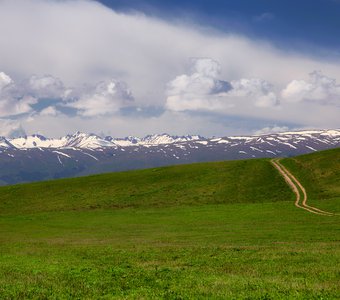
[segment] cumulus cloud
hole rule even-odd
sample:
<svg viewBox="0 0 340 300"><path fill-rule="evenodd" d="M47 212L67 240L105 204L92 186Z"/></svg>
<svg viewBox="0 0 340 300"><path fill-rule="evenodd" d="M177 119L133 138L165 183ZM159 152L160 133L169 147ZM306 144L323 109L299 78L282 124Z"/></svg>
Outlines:
<svg viewBox="0 0 340 300"><path fill-rule="evenodd" d="M31 105L36 103L36 99L30 97L26 97L18 101L14 100L11 98L1 98L0 101L0 117L5 117L14 116L30 112L32 109Z"/></svg>
<svg viewBox="0 0 340 300"><path fill-rule="evenodd" d="M329 104L336 103L340 104L340 85L336 83L336 79L324 75L319 71L315 71L309 74L309 80L294 80L290 82L287 86L282 92L282 98L289 102L297 102L306 101L317 102L323 104Z"/></svg>
<svg viewBox="0 0 340 300"><path fill-rule="evenodd" d="M11 138L20 136L24 136L26 134L20 123L20 122L12 120L0 119L0 136L3 136Z"/></svg>
<svg viewBox="0 0 340 300"><path fill-rule="evenodd" d="M51 75L45 75L41 76L33 75L25 82L23 88L24 88L24 92L30 94L36 98L63 99L67 96L69 90L65 87L63 82L58 78L56 78Z"/></svg>
<svg viewBox="0 0 340 300"><path fill-rule="evenodd" d="M233 122L230 116L267 120L266 124L298 123L310 127L339 127L339 108L325 104L313 93L313 98L302 91L303 97L291 92L283 94L280 108L276 107L278 91L288 88L287 83L313 70L321 70L331 78L340 78L340 61L278 49L269 43L236 34L221 32L193 24L166 21L136 13L118 13L96 1L74 0L61 1L57 0L0 0L0 19L5 26L0 37L0 70L4 70L13 77L15 84L1 79L0 116L16 115L25 112L30 115L34 109L37 115L26 127L32 132L41 131L43 127L68 133L76 127L81 130L91 131L98 127L116 126L118 135L133 124L146 134L150 133L150 128L157 128L157 121L161 131L172 132L174 125L172 118L152 119L152 127L145 124L151 124L152 113L134 121L117 113L120 109L129 105L129 97L113 95L92 88L81 88L82 83L91 84L113 78L126 83L133 93L135 106L144 108L148 107L169 108L164 114L174 114L178 111L191 111L181 114L181 118L193 118L192 111L222 113L224 118ZM197 61L189 72L186 66L188 57L213 57L216 61ZM200 123L196 118L195 122L181 123L182 133L195 132ZM208 123L206 131L214 135L222 131L223 127L218 121ZM62 109L62 105L69 105L78 113L77 117L57 113L61 111L67 114L67 108ZM56 98L60 95L60 102L52 104L42 98ZM296 90L306 90L310 93L309 80L304 80L308 87L295 87ZM44 76L36 75L29 85L31 74L53 74ZM336 93L333 89L331 99L334 104ZM59 126L49 126L52 119ZM167 94L166 100L163 93L165 85ZM23 89L13 88L25 84ZM120 119L115 123L110 123L113 119ZM201 123L207 122L202 116ZM258 124L253 128L262 128ZM262 15L265 20L269 15ZM67 87L74 87L71 92ZM22 92L30 90L28 94Z"/></svg>
<svg viewBox="0 0 340 300"><path fill-rule="evenodd" d="M168 83L166 93L167 97L166 102L166 107L171 110L175 111L194 110L225 110L239 104L240 100L248 101L250 105L254 105L258 107L268 107L275 106L278 100L271 84L264 80L258 79L242 79L229 82L218 79L221 72L221 65L216 61L209 58L197 58L192 61L191 73L178 76L173 80Z"/></svg>
<svg viewBox="0 0 340 300"><path fill-rule="evenodd" d="M3 72L0 72L0 90L1 90L12 83L13 83L13 81L8 75Z"/></svg>
<svg viewBox="0 0 340 300"><path fill-rule="evenodd" d="M0 95L0 117L16 116L17 115L28 113L32 111L32 105L37 103L37 99L34 98L29 96L28 97L24 97L20 99L14 99L10 97L1 97Z"/></svg>
<svg viewBox="0 0 340 300"><path fill-rule="evenodd" d="M168 83L166 92L167 96L166 103L167 108L174 111L193 110L214 110L223 107L223 98L231 88L230 82L220 80L217 78L220 73L220 65L215 61L209 58L192 59L191 74L188 75L184 74L176 77L175 79Z"/></svg>
<svg viewBox="0 0 340 300"><path fill-rule="evenodd" d="M118 112L122 108L134 104L134 100L131 92L125 83L114 79L103 81L94 86L87 84L67 89L61 80L50 75L39 76L35 75L29 77L18 82L14 82L7 74L0 72L0 117L7 117L30 113L37 113L43 116L59 116L65 107L73 108L79 116L91 117L107 115L111 115Z"/></svg>
<svg viewBox="0 0 340 300"><path fill-rule="evenodd" d="M260 79L256 79L243 79L232 81L231 84L232 88L228 94L229 97L240 98L245 98L253 101L255 106L260 107L269 107L274 106L278 104L278 98L273 90L273 86L268 82L264 80Z"/></svg>
<svg viewBox="0 0 340 300"><path fill-rule="evenodd" d="M13 116L23 114L32 111L32 105L37 103L37 99L28 95L21 95L18 90L13 80L5 73L1 72L0 75L0 117Z"/></svg>
<svg viewBox="0 0 340 300"><path fill-rule="evenodd" d="M133 104L133 99L132 94L125 83L112 79L110 80L98 83L94 88L86 91L81 91L81 94L77 100L73 102L68 103L66 106L74 108L78 110L78 114L82 116L89 117L106 115L110 115L118 112L122 108Z"/></svg>
<svg viewBox="0 0 340 300"><path fill-rule="evenodd" d="M49 0L1 0L0 5L0 18L7 28L7 34L0 34L0 45L1 69L26 78L32 74L52 74L71 86L85 82L97 82L110 77L118 78L127 83L140 103L158 105L162 102L163 88L166 83L177 75L185 73L183 67L188 57L212 57L222 64L222 78L263 78L269 80L276 86L286 83L293 78L298 78L310 70L321 69L335 77L340 76L339 63L326 62L296 53L286 53L273 47L268 43L234 34L227 34L207 29L201 32L196 24L175 24L139 14L130 14L118 13L94 1L72 0L65 1Z"/></svg>

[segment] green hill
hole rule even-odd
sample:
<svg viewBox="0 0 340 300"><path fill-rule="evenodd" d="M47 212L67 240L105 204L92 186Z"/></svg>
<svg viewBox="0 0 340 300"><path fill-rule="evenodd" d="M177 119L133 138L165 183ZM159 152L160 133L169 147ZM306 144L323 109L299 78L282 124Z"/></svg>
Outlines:
<svg viewBox="0 0 340 300"><path fill-rule="evenodd" d="M107 174L85 177L3 187L1 189L0 215L9 214L49 211L82 210L100 208L147 207L161 207L187 205L214 204L224 204L250 202L268 202L292 200L293 196L276 170L270 165L268 160L245 160L239 161L195 164Z"/></svg>
<svg viewBox="0 0 340 300"><path fill-rule="evenodd" d="M135 299L190 299L205 298L230 299L337 299L340 292L339 287L340 274L338 268L340 257L339 240L340 216L329 217L315 215L293 206L294 194L268 160L248 160L187 165L127 172L4 187L0 188L0 299L22 298ZM334 212L340 212L340 148L284 160L281 161L303 184L313 205Z"/></svg>
<svg viewBox="0 0 340 300"><path fill-rule="evenodd" d="M330 205L332 209L333 202L339 199L340 193L340 149L333 149L331 150L317 152L312 154L299 156L294 158L282 160L283 164L289 168L299 179L308 192L309 202L314 205L318 205L319 207L327 209L328 205Z"/></svg>

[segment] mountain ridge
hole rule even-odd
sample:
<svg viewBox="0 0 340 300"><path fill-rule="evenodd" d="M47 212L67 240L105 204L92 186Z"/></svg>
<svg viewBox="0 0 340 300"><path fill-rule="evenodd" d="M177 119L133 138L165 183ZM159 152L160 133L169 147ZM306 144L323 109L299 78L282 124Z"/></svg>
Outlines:
<svg viewBox="0 0 340 300"><path fill-rule="evenodd" d="M49 138L39 134L34 134L16 138L12 138L0 137L0 148L10 148L11 146L18 149L37 148L88 148L92 149L108 147L112 147L117 148L117 146L123 147L138 146L152 146L154 145L179 143L192 141L203 142L209 141L214 142L214 141L222 143L229 140L255 140L259 138L268 137L273 138L277 137L278 139L287 138L287 136L294 136L299 135L303 137L309 137L318 135L339 138L340 140L340 129L328 129L324 130L315 130L289 131L278 133L273 133L257 135L232 136L216 137L207 138L199 135L184 135L182 136L166 134L168 133L147 135L144 137L129 136L122 138L116 138L111 136L101 137L93 133L85 133L77 131L76 133L63 136L59 138Z"/></svg>
<svg viewBox="0 0 340 300"><path fill-rule="evenodd" d="M103 138L95 134L77 133L56 139L50 139L40 135L35 135L14 139L0 138L0 185L14 184L19 183L79 176L102 173L159 167L162 166L214 161L236 160L258 158L290 157L322 150L340 147L340 130L329 130L291 131L281 133L247 136L220 137L206 138L198 136L173 136L166 134L150 135L142 138L134 137L119 138L107 137Z"/></svg>
<svg viewBox="0 0 340 300"><path fill-rule="evenodd" d="M206 138L196 135L188 135L184 136L170 135L166 133L160 134L147 135L141 138L140 137L130 136L122 138L118 138L107 136L103 138L98 135L91 133L85 133L77 131L75 134L68 134L59 138L49 138L39 134L28 135L16 138L12 138L0 137L0 147L5 147L5 143L9 149L10 146L18 149L37 148L66 148L70 147L79 148L90 148L111 147L115 147L119 146L123 147L139 145L151 145L168 144L178 142L184 142L193 140L204 139Z"/></svg>

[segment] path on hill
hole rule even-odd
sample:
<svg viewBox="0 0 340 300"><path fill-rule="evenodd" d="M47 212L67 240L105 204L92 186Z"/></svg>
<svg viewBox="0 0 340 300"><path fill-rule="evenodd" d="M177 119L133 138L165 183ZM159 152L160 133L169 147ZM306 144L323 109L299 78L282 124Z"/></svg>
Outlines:
<svg viewBox="0 0 340 300"><path fill-rule="evenodd" d="M335 214L330 212L324 211L314 207L307 204L307 194L305 189L297 179L280 163L280 159L272 159L271 162L273 165L280 173L284 178L287 183L292 189L296 196L295 205L297 207L308 211L315 214L327 216L332 216ZM300 204L301 197L301 193L303 197L303 199L301 203Z"/></svg>

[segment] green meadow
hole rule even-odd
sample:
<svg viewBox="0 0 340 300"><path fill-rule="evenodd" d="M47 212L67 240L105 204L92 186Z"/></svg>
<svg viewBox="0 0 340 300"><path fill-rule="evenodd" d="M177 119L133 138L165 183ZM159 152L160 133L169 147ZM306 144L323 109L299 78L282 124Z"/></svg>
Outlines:
<svg viewBox="0 0 340 300"><path fill-rule="evenodd" d="M10 186L0 187L0 299L264 299L340 299L340 215L330 217L317 215L295 207L293 193L269 160L262 159L186 165L92 176L79 178ZM281 161L301 182L306 188L310 203L317 207L340 214L340 148L287 159Z"/></svg>

